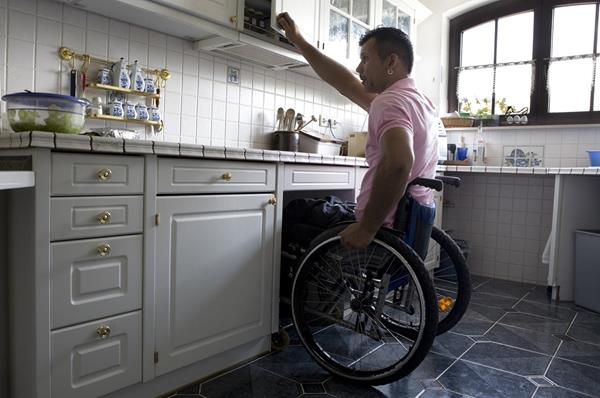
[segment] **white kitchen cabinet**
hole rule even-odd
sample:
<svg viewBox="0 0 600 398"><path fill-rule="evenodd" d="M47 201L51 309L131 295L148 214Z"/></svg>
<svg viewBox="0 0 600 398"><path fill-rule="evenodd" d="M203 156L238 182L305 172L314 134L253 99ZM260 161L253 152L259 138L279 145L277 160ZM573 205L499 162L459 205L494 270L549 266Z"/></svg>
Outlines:
<svg viewBox="0 0 600 398"><path fill-rule="evenodd" d="M217 354L239 345L270 334L271 328L271 317L273 262L274 206L272 194L233 194L223 195L158 197L157 210L161 220L156 233L156 347L159 358L156 368L156 376L161 375Z"/></svg>
<svg viewBox="0 0 600 398"><path fill-rule="evenodd" d="M414 7L400 0L379 0L377 6L376 18L377 22L376 24L381 26L399 28L412 38L415 32L415 11Z"/></svg>
<svg viewBox="0 0 600 398"><path fill-rule="evenodd" d="M192 0L149 0L152 2L160 4L167 7L176 9L192 15L212 20L225 25L231 25L233 16L234 18L237 14L237 10L238 0L206 0L202 1Z"/></svg>
<svg viewBox="0 0 600 398"><path fill-rule="evenodd" d="M305 0L301 1L295 0L272 0L271 26L275 29L280 29L276 25L276 15L283 12L287 12L292 16L305 39L310 43L319 47L320 11L320 0ZM248 4L252 0L246 0Z"/></svg>

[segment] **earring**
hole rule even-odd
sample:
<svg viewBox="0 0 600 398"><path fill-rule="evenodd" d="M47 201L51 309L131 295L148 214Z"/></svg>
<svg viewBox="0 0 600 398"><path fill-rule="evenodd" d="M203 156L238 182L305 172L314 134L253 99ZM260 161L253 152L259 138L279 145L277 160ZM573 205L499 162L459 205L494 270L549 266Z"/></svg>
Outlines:
<svg viewBox="0 0 600 398"><path fill-rule="evenodd" d="M389 68L391 69L387 69L387 74L391 76L391 74L392 76L394 72L393 69Z"/></svg>

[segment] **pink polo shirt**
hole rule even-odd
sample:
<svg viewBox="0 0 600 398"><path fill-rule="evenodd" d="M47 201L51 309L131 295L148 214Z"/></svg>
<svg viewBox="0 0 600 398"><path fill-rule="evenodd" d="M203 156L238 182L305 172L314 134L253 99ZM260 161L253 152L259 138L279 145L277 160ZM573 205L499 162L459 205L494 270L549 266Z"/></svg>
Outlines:
<svg viewBox="0 0 600 398"><path fill-rule="evenodd" d="M370 196L375 174L382 156L380 144L382 136L392 128L403 128L411 135L414 154L414 161L409 177L409 182L418 177L434 178L438 159L437 132L437 119L435 108L429 99L417 89L413 78L405 78L394 83L372 101L369 111L368 135L366 147L366 158L369 168L362 182L360 194L357 199L356 217L360 220ZM419 186L412 186L408 188L413 198L422 204L433 205L433 193L430 189ZM385 219L384 226L392 226L396 210L395 206Z"/></svg>

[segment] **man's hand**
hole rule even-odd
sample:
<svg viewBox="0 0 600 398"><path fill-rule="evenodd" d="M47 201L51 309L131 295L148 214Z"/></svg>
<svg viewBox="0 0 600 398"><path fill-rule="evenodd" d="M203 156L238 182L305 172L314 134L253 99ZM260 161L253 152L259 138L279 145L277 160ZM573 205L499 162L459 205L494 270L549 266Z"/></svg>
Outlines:
<svg viewBox="0 0 600 398"><path fill-rule="evenodd" d="M304 40L299 30L294 21L286 11L277 15L277 22L282 28L285 32L286 38L293 44L297 46L300 42Z"/></svg>
<svg viewBox="0 0 600 398"><path fill-rule="evenodd" d="M347 248L354 249L362 249L367 247L373 240L375 236L377 231L370 231L364 227L361 223L355 223L350 225L338 234L340 235L342 244Z"/></svg>

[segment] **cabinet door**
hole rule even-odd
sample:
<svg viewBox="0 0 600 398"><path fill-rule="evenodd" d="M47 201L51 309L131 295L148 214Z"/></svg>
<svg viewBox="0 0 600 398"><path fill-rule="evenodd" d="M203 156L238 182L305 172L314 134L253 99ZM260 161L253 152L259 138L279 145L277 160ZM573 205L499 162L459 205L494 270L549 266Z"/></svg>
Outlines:
<svg viewBox="0 0 600 398"><path fill-rule="evenodd" d="M380 0L377 6L377 24L382 26L399 28L409 35L414 42L415 35L415 9L409 5L399 0Z"/></svg>
<svg viewBox="0 0 600 398"><path fill-rule="evenodd" d="M160 375L211 356L270 333L272 288L274 208L268 201L274 196L267 194L249 194L245 195L226 195L163 197L157 199L157 207L162 223L157 227L156 246L157 271L156 276L157 292L156 299L157 349L160 358L156 368L156 374Z"/></svg>
<svg viewBox="0 0 600 398"><path fill-rule="evenodd" d="M294 19L302 34L308 42L318 47L319 33L319 18L320 4L319 0L305 0L301 1L295 0L273 0L272 5L272 9L271 24L274 29L279 30L279 26L277 26L276 17L279 13L286 12Z"/></svg>
<svg viewBox="0 0 600 398"><path fill-rule="evenodd" d="M149 0L156 3L182 11L189 14L213 20L230 26L232 21L229 19L237 15L237 0L205 0L201 1L193 0Z"/></svg>
<svg viewBox="0 0 600 398"><path fill-rule="evenodd" d="M360 52L359 41L361 36L374 26L375 0L326 0L322 2L321 17L321 49L327 54L347 66L350 70L354 70L358 64L360 59Z"/></svg>

